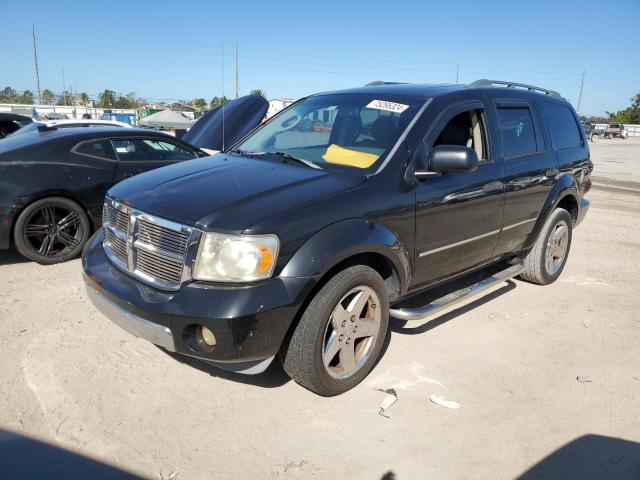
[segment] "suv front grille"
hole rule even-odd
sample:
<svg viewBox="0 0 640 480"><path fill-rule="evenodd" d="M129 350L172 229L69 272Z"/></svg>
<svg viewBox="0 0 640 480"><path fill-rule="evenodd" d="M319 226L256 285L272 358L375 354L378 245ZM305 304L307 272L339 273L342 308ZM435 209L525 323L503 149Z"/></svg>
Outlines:
<svg viewBox="0 0 640 480"><path fill-rule="evenodd" d="M190 227L149 215L107 198L103 210L103 246L107 255L115 265L148 284L165 290L176 290L186 281L191 279L192 268L200 237L200 232Z"/></svg>

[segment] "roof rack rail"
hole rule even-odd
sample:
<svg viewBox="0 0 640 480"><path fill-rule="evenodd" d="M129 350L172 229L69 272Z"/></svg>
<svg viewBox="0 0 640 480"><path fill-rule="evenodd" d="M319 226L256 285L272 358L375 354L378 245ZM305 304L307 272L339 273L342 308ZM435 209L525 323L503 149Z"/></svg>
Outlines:
<svg viewBox="0 0 640 480"><path fill-rule="evenodd" d="M559 92L531 85L521 83L504 81L494 80L481 79L473 82L469 84L469 88L485 88L497 86L504 86L508 88L515 88L526 89L526 90L545 94L553 97L562 98Z"/></svg>
<svg viewBox="0 0 640 480"><path fill-rule="evenodd" d="M406 82L394 82L377 80L376 81L372 81L364 85L365 87L370 86L390 85L406 84Z"/></svg>

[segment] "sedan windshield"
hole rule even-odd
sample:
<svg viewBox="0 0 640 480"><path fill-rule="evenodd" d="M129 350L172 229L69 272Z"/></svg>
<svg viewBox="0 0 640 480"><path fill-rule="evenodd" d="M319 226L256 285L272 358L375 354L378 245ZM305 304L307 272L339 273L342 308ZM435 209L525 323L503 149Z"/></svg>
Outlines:
<svg viewBox="0 0 640 480"><path fill-rule="evenodd" d="M310 97L294 105L272 118L250 136L231 150L243 154L256 156L273 154L285 159L296 159L303 163L322 167L329 164L361 169L370 169L389 152L425 100L417 98L393 95L367 94L328 94Z"/></svg>

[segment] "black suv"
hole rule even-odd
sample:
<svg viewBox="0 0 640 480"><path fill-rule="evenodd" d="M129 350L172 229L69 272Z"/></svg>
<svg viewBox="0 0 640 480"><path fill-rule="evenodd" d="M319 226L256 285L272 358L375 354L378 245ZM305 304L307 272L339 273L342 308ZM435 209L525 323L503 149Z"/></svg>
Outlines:
<svg viewBox="0 0 640 480"><path fill-rule="evenodd" d="M88 294L97 308L121 327L166 349L199 358L236 372L262 373L278 354L286 372L300 384L321 395L337 395L357 385L375 365L388 333L389 316L405 320L423 319L515 275L542 285L557 280L569 254L573 229L584 217L589 204L584 195L589 189L592 166L587 141L573 107L555 92L527 85L481 80L466 86L381 84L305 97L254 130L232 147L212 157L161 168L120 183L109 191L104 204L103 227L86 245L82 258ZM479 271L490 272L474 283L429 301L428 294Z"/></svg>

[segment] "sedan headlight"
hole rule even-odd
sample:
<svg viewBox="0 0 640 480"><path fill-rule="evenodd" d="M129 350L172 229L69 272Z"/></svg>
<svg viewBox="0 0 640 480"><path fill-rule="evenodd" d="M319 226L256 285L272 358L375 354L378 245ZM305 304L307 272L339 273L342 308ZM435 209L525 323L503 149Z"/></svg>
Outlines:
<svg viewBox="0 0 640 480"><path fill-rule="evenodd" d="M238 235L228 235L216 233L205 233L202 238L195 266L193 277L197 280L220 282L249 282L269 278L273 273L279 248L279 241L277 236L273 235L252 236Z"/></svg>

